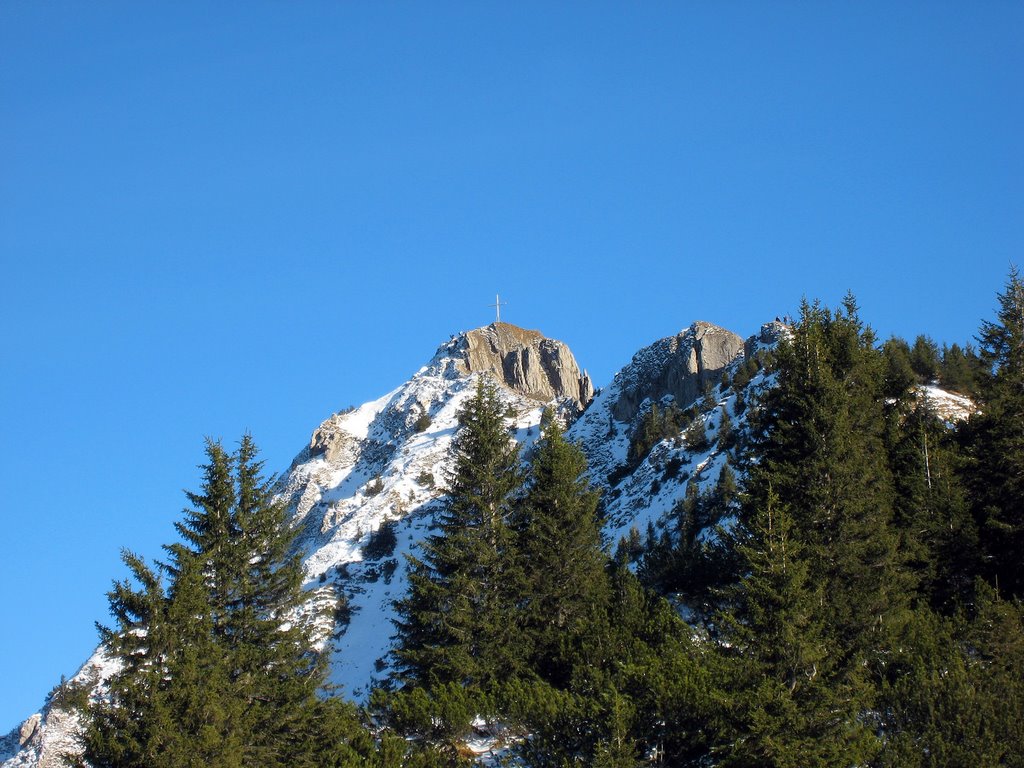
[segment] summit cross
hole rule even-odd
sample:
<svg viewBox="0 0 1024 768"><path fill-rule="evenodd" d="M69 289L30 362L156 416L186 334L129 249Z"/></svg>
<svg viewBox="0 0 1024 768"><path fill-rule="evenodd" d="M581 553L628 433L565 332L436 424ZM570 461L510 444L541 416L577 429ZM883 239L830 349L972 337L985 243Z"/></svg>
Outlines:
<svg viewBox="0 0 1024 768"><path fill-rule="evenodd" d="M496 309L496 322L500 324L500 307L507 304L507 302L500 302L500 296L496 293L496 300L494 304L488 306L492 307Z"/></svg>

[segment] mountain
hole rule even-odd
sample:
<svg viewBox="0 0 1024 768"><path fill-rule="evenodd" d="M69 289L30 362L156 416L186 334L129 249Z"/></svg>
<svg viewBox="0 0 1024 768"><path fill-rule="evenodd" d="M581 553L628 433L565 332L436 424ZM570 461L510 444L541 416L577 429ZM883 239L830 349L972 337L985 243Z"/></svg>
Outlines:
<svg viewBox="0 0 1024 768"><path fill-rule="evenodd" d="M278 491L291 507L310 588L321 588L333 605L331 681L343 696L364 700L374 682L387 676L394 601L407 592L404 555L415 552L434 524L453 465L451 444L458 425L457 415L482 375L496 379L509 426L525 450L537 438L543 409L552 406L570 426L567 434L586 454L593 483L603 490L604 537L610 552L621 539L664 528L667 516L693 484L705 491L716 483L730 452L719 441L725 420L731 424L733 438L746 432L742 405L772 381L749 362L770 351L789 331L781 322L768 323L747 340L711 323L698 322L641 350L598 392L565 344L503 322L452 336L407 382L375 401L330 416L319 425L278 482ZM2 768L59 765L57 755L71 744L77 719L51 702L0 741ZM110 667L100 649L74 678L91 687L101 684ZM644 445L638 436L659 412L676 420L675 435L655 435ZM683 439L679 434L682 424L704 439ZM942 398L941 390L929 390L931 398Z"/></svg>

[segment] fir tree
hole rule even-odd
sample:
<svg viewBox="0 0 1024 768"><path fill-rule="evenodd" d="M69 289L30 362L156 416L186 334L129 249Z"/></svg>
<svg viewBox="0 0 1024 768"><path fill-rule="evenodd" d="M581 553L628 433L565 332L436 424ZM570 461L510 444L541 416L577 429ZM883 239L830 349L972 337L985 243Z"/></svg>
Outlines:
<svg viewBox="0 0 1024 768"><path fill-rule="evenodd" d="M425 541L422 558L410 557L408 575L410 587L407 596L396 603L397 655L398 682L435 688L448 682L483 692L507 676L519 663L510 620L509 591L517 577L508 570L514 559L510 557L511 536L507 522L510 512L510 495L521 486L518 446L512 441L495 385L480 379L475 393L459 415L461 428L455 440L456 464L449 487L449 496L439 521L439 531Z"/></svg>
<svg viewBox="0 0 1024 768"><path fill-rule="evenodd" d="M907 568L911 571L926 602L936 609L949 612L970 596L979 565L977 531L969 510L957 470L962 461L952 432L930 408L927 400L913 391L906 391L888 400L886 448L895 491L893 526L901 538L901 547Z"/></svg>
<svg viewBox="0 0 1024 768"><path fill-rule="evenodd" d="M749 469L741 530L752 526L748 517L768 507L771 494L775 494L791 515L800 536L808 582L821 587L829 598L822 603L820 617L831 663L828 690L836 692L834 717L849 734L860 733L863 713L871 709L875 687L865 682L865 674L884 662L889 629L911 595L898 540L892 525L894 488L887 461L882 391L884 372L882 355L875 349L873 335L860 321L854 300L850 296L836 313L805 303L791 340L780 343L776 356L777 386L764 395L755 424L757 435L746 463ZM857 755L865 755L863 743L851 737Z"/></svg>
<svg viewBox="0 0 1024 768"><path fill-rule="evenodd" d="M998 295L999 308L996 321L984 321L979 337L980 352L985 368L979 387L981 396L980 411L971 418L964 434L971 460L965 477L970 489L986 564L986 574L997 581L1000 592L1007 596L1024 597L1024 433L1024 283L1017 269L1012 268L1004 292Z"/></svg>
<svg viewBox="0 0 1024 768"><path fill-rule="evenodd" d="M341 704L321 704L316 694L324 682L324 664L315 649L315 613L302 586L302 570L291 548L294 532L287 526L284 507L272 497L270 481L263 479L253 440L245 435L235 456L229 456L218 443L208 440L202 491L187 494L193 505L177 528L184 540L168 547L169 562L153 569L131 554L124 555L135 582L117 582L109 597L116 627L100 629L104 646L122 665L110 682L110 697L90 707L84 757L94 766L146 766L153 768L202 764L227 768L255 765L269 766L356 765L362 760L350 743L362 740L363 755L372 747L358 729L346 730L353 722L338 715Z"/></svg>
<svg viewBox="0 0 1024 768"><path fill-rule="evenodd" d="M724 653L732 662L733 673L731 725L719 750L723 766L767 766L858 765L873 752L874 742L867 728L848 708L857 695L851 687L860 681L843 672L828 637L823 584L811 582L811 562L787 509L770 490L764 507L755 511L740 535L737 548L744 578L729 592L730 608L717 619Z"/></svg>
<svg viewBox="0 0 1024 768"><path fill-rule="evenodd" d="M894 490L885 457L885 421L881 395L882 367L872 334L861 325L853 299L849 296L842 310L834 314L816 305L805 305L792 341L781 344L777 352L778 386L767 393L760 416L759 462L751 466L748 494L754 507L764 505L769 487L773 487L807 536L812 579L829 587L831 620L848 651L864 650L878 638L875 631L886 614L898 608L903 588L896 538L891 528Z"/></svg>
<svg viewBox="0 0 1024 768"><path fill-rule="evenodd" d="M912 368L918 377L919 381L924 384L932 383L939 378L941 364L939 348L932 339L925 335L918 335L910 352L910 360Z"/></svg>
<svg viewBox="0 0 1024 768"><path fill-rule="evenodd" d="M524 637L530 637L533 651L530 661L532 669L550 682L564 686L570 667L565 657L578 643L579 637L595 624L597 615L606 610L607 588L605 573L606 557L601 549L600 531L596 514L598 495L590 486L585 476L586 461L580 449L566 441L556 417L549 409L542 418L542 434L530 463L527 492L516 505L514 523L522 581L515 604Z"/></svg>

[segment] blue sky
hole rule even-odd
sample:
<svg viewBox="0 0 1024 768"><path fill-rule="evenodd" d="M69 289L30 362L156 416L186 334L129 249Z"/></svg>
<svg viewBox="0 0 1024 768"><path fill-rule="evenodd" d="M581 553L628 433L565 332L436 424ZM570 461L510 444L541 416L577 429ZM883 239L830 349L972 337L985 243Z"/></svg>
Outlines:
<svg viewBox="0 0 1024 768"><path fill-rule="evenodd" d="M1021 263L1024 240L1024 7L1019 3L189 3L37 3L14 0L0 4L0 345L0 501L5 545L0 564L0 732L36 710L47 690L89 656L123 546L156 557L197 480L205 434L232 442L251 429L272 471L284 470L320 421L339 408L377 397L408 378L451 333L489 323L496 291L508 302L502 318L566 341L600 386L640 347L702 318L746 335L810 296L834 306L851 289L880 336L929 334L939 341L966 343L993 309L1011 261Z"/></svg>

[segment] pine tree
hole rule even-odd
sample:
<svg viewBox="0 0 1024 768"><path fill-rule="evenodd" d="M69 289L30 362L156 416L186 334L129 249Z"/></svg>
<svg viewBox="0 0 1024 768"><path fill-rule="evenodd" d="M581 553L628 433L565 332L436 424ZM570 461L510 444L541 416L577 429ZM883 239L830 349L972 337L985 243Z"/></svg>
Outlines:
<svg viewBox="0 0 1024 768"><path fill-rule="evenodd" d="M849 652L863 650L874 642L881 618L898 607L905 590L895 536L891 528L893 492L884 443L885 423L881 393L883 370L872 333L861 324L853 297L848 297L843 309L834 314L815 305L805 305L792 342L781 344L777 354L778 386L767 394L761 416L761 433L756 448L762 460L751 467L748 489L752 504L764 506L770 486L789 507L801 530L807 531L812 578L829 588L831 620Z"/></svg>
<svg viewBox="0 0 1024 768"><path fill-rule="evenodd" d="M158 713L149 703L158 701L166 674L166 657L170 640L165 621L165 592L159 575L135 554L125 551L121 556L132 577L115 583L108 596L111 613L117 623L114 629L98 624L101 642L110 656L120 662L120 669L109 679L106 698L89 706L86 730L83 740L83 759L97 768L120 766L135 768L149 765L163 749Z"/></svg>
<svg viewBox="0 0 1024 768"><path fill-rule="evenodd" d="M843 692L836 700L836 717L850 733L860 733L863 716L871 707L875 688L864 683L866 673L884 663L889 629L907 602L910 593L898 540L892 525L894 488L887 461L882 391L884 376L883 357L874 345L874 335L860 322L854 299L850 296L836 313L805 303L791 340L780 343L776 356L777 386L766 392L754 421L757 433L747 461L748 476L741 528L751 526L748 517L766 508L773 492L790 513L801 538L809 582L825 590L821 617L833 669L828 689Z"/></svg>
<svg viewBox="0 0 1024 768"><path fill-rule="evenodd" d="M937 768L949 766L1020 765L1024 747L1024 686L1021 682L1022 653L1021 608L1002 601L982 586L975 600L973 618L960 613L943 617L923 607L914 611L898 632L877 710L886 736L883 750L877 762L878 766Z"/></svg>
<svg viewBox="0 0 1024 768"><path fill-rule="evenodd" d="M910 352L910 361L913 369L921 383L928 384L938 379L940 373L941 363L939 350L934 340L925 335L918 335Z"/></svg>
<svg viewBox="0 0 1024 768"><path fill-rule="evenodd" d="M785 505L770 489L764 506L755 511L738 537L737 552L741 555L742 580L729 591L729 608L717 618L723 654L730 660L733 672L731 724L719 749L722 766L792 766L861 764L874 750L873 737L849 706L857 697L853 686L862 682L843 671L828 636L823 584L811 581L811 561Z"/></svg>
<svg viewBox="0 0 1024 768"><path fill-rule="evenodd" d="M888 398L886 448L895 491L893 525L900 537L905 563L918 583L918 589L925 601L934 608L948 613L971 594L979 565L977 530L969 511L957 469L962 461L952 432L930 408L927 400L913 391L906 391Z"/></svg>

